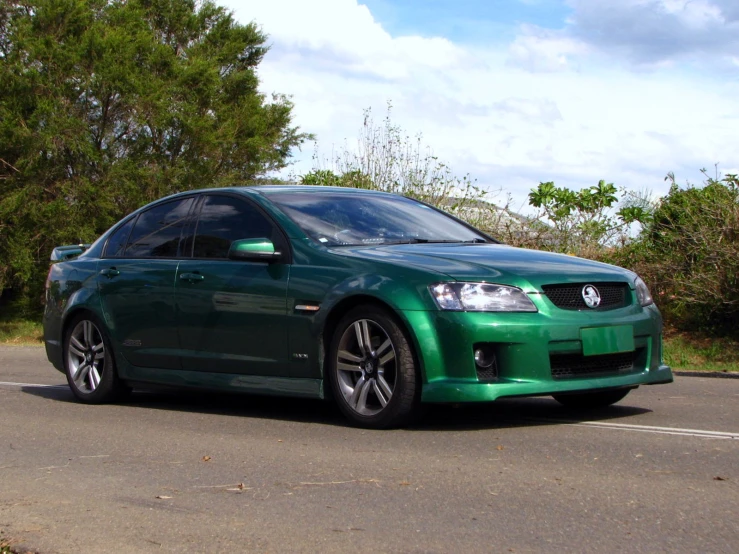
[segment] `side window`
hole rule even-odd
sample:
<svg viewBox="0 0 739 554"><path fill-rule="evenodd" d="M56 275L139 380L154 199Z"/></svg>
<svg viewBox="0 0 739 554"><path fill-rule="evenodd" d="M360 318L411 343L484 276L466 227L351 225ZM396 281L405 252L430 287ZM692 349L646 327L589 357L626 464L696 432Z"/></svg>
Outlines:
<svg viewBox="0 0 739 554"><path fill-rule="evenodd" d="M107 243L104 257L119 257L123 255L131 229L136 218L132 218L121 226L113 233L109 236Z"/></svg>
<svg viewBox="0 0 739 554"><path fill-rule="evenodd" d="M227 258L229 247L234 240L253 238L267 238L274 241L278 234L274 227L258 209L245 201L234 197L210 195L205 198L196 228L194 243L194 258Z"/></svg>
<svg viewBox="0 0 739 554"><path fill-rule="evenodd" d="M155 206L139 215L129 239L125 252L125 257L177 257L178 253L180 240L183 229L186 225L189 211L193 202L193 198L180 199Z"/></svg>

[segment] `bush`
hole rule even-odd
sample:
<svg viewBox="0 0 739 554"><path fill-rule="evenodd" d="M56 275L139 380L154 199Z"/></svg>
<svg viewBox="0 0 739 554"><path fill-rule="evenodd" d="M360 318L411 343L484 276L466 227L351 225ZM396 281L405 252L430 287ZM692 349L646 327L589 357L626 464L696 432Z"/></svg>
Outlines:
<svg viewBox="0 0 739 554"><path fill-rule="evenodd" d="M661 199L650 222L640 236L639 240L624 251L621 256L626 264L638 271L650 283L656 298L669 321L680 329L719 332L739 336L739 179L735 174L719 179L708 178L702 187L690 185L680 189L671 173L667 178L672 182L669 194Z"/></svg>
<svg viewBox="0 0 739 554"><path fill-rule="evenodd" d="M552 182L543 182L529 193L529 204L538 210L534 217L520 218L517 226L504 225L500 230L505 241L518 246L558 252L609 262L616 251L632 240L632 227L648 219L650 211L649 201L637 194L619 189L613 184L600 180L598 184L576 192L566 187L558 187Z"/></svg>

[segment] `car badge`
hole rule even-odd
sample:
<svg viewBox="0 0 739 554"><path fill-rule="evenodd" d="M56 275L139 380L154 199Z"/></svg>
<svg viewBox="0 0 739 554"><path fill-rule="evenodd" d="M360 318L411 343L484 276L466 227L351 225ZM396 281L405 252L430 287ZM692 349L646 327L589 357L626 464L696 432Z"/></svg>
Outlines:
<svg viewBox="0 0 739 554"><path fill-rule="evenodd" d="M592 308L596 308L600 305L601 301L601 297L599 292L595 286L591 285L585 285L582 290L582 296L585 303L587 307Z"/></svg>

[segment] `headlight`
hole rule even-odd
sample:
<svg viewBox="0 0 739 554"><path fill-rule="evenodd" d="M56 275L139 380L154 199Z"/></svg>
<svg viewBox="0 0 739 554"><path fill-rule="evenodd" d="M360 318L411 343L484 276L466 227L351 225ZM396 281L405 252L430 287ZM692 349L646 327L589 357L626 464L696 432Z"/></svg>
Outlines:
<svg viewBox="0 0 739 554"><path fill-rule="evenodd" d="M652 296L647 286L641 278L637 276L635 282L635 286L637 298L642 307L648 306L654 303Z"/></svg>
<svg viewBox="0 0 739 554"><path fill-rule="evenodd" d="M483 283L470 283L455 282L451 283L440 283L429 286L430 292L440 309L444 310L465 311L507 312L537 312L535 305L521 289L508 286Z"/></svg>

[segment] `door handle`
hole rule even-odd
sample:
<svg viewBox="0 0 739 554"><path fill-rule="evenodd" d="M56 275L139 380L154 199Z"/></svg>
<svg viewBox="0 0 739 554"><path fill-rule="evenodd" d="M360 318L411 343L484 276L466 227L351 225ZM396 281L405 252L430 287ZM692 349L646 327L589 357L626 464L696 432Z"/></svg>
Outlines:
<svg viewBox="0 0 739 554"><path fill-rule="evenodd" d="M120 275L120 271L119 271L115 267L106 269L100 271L100 275L110 278Z"/></svg>
<svg viewBox="0 0 739 554"><path fill-rule="evenodd" d="M185 280L190 282L203 281L205 277L202 275L198 273L182 273L181 272L180 277L181 280Z"/></svg>

